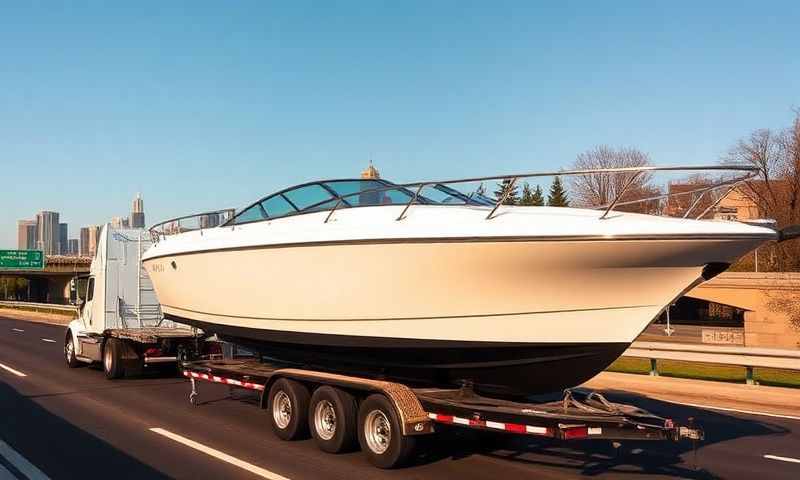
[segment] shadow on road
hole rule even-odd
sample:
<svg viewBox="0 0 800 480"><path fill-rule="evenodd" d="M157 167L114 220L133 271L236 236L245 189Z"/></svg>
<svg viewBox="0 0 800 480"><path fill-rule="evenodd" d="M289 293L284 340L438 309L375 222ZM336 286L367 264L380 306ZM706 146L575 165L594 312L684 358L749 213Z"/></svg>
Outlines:
<svg viewBox="0 0 800 480"><path fill-rule="evenodd" d="M703 448L715 444L742 438L787 434L788 429L770 422L745 419L708 410L678 405L624 392L613 392L607 391L603 394L611 401L632 404L685 425L690 417L695 419L696 424L705 429L706 440L698 445L696 465L691 441L683 441L679 443L663 442L625 441L617 449L608 441L557 441L497 433L469 431L455 427L438 429L441 433L437 439L423 439L426 443L415 463L421 465L449 459L456 459L478 455L534 466L572 469L581 475L593 476L606 474L615 476L628 473L662 475L696 479L716 479L722 476L703 468Z"/></svg>
<svg viewBox="0 0 800 480"><path fill-rule="evenodd" d="M165 479L169 477L132 457L101 439L51 413L26 396L22 395L9 385L0 380L0 438L51 478L95 478L99 477Z"/></svg>

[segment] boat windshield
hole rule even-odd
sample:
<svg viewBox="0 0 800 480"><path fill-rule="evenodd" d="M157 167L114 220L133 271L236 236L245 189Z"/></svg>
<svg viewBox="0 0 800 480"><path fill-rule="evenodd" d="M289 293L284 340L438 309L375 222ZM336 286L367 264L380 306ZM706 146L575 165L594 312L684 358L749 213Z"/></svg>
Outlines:
<svg viewBox="0 0 800 480"><path fill-rule="evenodd" d="M229 224L241 224L279 218L292 215L343 208L384 205L405 205L413 200L415 192L409 189L381 179L351 179L316 182L292 187L269 196L244 209L231 220ZM415 204L461 204L485 206L495 203L481 195L463 193L448 186L438 184L429 186L416 197Z"/></svg>

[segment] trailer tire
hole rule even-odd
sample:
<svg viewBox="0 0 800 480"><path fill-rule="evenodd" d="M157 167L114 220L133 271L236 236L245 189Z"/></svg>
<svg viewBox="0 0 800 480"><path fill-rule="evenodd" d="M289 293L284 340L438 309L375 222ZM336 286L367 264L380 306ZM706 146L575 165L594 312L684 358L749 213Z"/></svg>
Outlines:
<svg viewBox="0 0 800 480"><path fill-rule="evenodd" d="M75 345L73 337L71 330L68 329L66 333L64 347L64 351L66 363L69 368L76 368L84 364L76 359L76 352Z"/></svg>
<svg viewBox="0 0 800 480"><path fill-rule="evenodd" d="M416 442L416 437L403 435L400 422L394 407L387 397L381 394L373 394L363 401L359 409L358 420L358 439L362 450L371 464L379 468L388 469L399 467L406 463L413 453Z"/></svg>
<svg viewBox="0 0 800 480"><path fill-rule="evenodd" d="M102 363L104 372L107 379L111 380L121 378L123 377L125 373L123 368L121 356L122 345L120 340L112 337L107 339L103 350Z"/></svg>
<svg viewBox="0 0 800 480"><path fill-rule="evenodd" d="M280 439L289 441L303 439L308 437L308 423L306 419L310 396L307 387L299 382L284 378L280 378L272 384L269 391L267 408L270 422L273 431Z"/></svg>
<svg viewBox="0 0 800 480"><path fill-rule="evenodd" d="M311 434L320 450L330 453L340 453L353 450L357 444L357 404L355 398L346 391L330 386L321 386L315 390L311 398L308 413L308 423Z"/></svg>

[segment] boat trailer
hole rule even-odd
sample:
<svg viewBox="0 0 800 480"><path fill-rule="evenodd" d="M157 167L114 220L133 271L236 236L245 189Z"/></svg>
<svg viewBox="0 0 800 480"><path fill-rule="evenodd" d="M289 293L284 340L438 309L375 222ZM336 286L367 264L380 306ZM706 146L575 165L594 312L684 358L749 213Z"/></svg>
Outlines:
<svg viewBox="0 0 800 480"><path fill-rule="evenodd" d="M475 392L469 384L453 389L431 388L412 388L404 384L378 379L312 370L254 359L184 361L181 374L191 381L189 400L192 405L198 406L199 382L204 381L226 385L232 390L241 389L259 392L261 408L269 408L275 402L270 397L278 381L296 382L309 392L318 390L322 387L340 389L360 405L375 396L382 396L387 399L398 421L397 429L405 439L436 432L436 424L471 429L541 437L561 441L601 439L615 442L624 441L692 441L696 452L697 442L704 440L704 431L690 422L685 426L676 425L671 419L660 417L634 406L610 402L599 393L578 389L566 389L560 399L547 401L535 399L523 402L486 397ZM371 463L383 468L398 466L400 461L384 462L367 453ZM275 431L280 438L289 439L280 432ZM273 410L273 417L281 412Z"/></svg>

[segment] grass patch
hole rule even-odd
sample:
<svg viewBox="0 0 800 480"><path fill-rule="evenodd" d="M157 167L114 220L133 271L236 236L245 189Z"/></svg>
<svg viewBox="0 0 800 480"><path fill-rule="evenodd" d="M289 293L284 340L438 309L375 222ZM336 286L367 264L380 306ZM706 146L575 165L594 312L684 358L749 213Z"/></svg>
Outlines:
<svg viewBox="0 0 800 480"><path fill-rule="evenodd" d="M76 310L67 310L56 308L52 308L37 306L20 306L0 305L0 310L5 309L20 312L26 312L43 313L63 316L68 317L76 317Z"/></svg>
<svg viewBox="0 0 800 480"><path fill-rule="evenodd" d="M766 368L754 368L754 378L763 385L800 388L800 372L785 370Z"/></svg>
<svg viewBox="0 0 800 480"><path fill-rule="evenodd" d="M650 361L647 359L631 357L620 357L605 370L613 372L639 374L649 374L650 370Z"/></svg>
<svg viewBox="0 0 800 480"><path fill-rule="evenodd" d="M690 362L667 360L658 360L658 369L660 376L740 383L746 382L746 371L745 367ZM754 368L754 380L763 385L800 388L800 372L765 368ZM650 374L650 359L627 357L621 357L606 369L613 372L637 374Z"/></svg>

